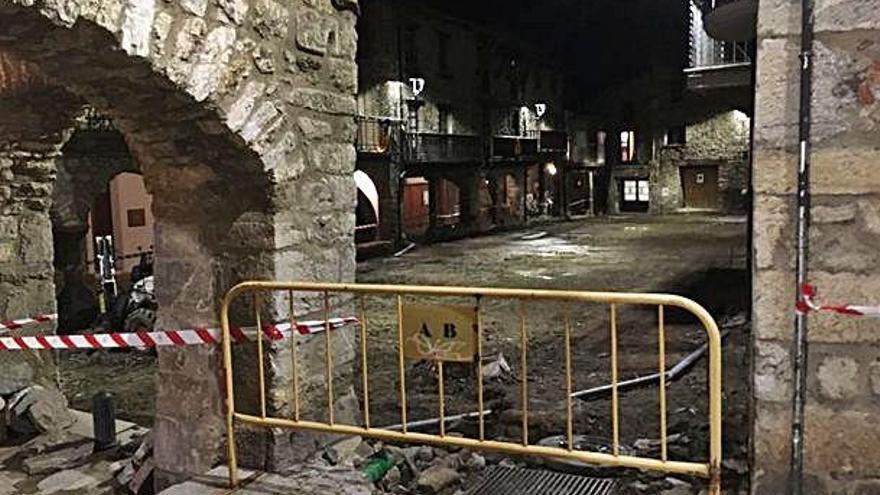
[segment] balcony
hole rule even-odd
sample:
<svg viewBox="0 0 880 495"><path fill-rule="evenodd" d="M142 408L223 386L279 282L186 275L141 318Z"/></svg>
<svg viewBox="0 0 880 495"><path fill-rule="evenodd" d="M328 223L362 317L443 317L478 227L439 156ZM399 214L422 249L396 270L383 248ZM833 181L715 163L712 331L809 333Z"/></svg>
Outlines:
<svg viewBox="0 0 880 495"><path fill-rule="evenodd" d="M527 159L535 157L538 153L538 140L537 136L493 136L491 140L490 159L498 161Z"/></svg>
<svg viewBox="0 0 880 495"><path fill-rule="evenodd" d="M692 2L690 14L690 43L689 66L685 71L688 89L697 92L703 92L713 90L737 88L750 88L752 80L752 57L753 48L750 41L723 41L714 38L706 31L702 13L698 5ZM706 5L715 5L723 0L703 0L707 2L714 2Z"/></svg>
<svg viewBox="0 0 880 495"><path fill-rule="evenodd" d="M391 152L395 141L396 130L399 129L399 123L393 120L383 118L358 116L357 119L357 149L358 153L375 155L386 155Z"/></svg>
<svg viewBox="0 0 880 495"><path fill-rule="evenodd" d="M750 41L756 37L758 0L699 0L699 7L702 12L706 31L713 38L726 41Z"/></svg>
<svg viewBox="0 0 880 495"><path fill-rule="evenodd" d="M428 133L407 133L405 137L404 156L406 161L410 163L463 163L481 161L483 157L483 141L481 137L476 135L467 135Z"/></svg>
<svg viewBox="0 0 880 495"><path fill-rule="evenodd" d="M562 153L566 153L568 150L568 138L567 133L560 131L540 131L537 133L538 141L538 149L539 153L555 154Z"/></svg>

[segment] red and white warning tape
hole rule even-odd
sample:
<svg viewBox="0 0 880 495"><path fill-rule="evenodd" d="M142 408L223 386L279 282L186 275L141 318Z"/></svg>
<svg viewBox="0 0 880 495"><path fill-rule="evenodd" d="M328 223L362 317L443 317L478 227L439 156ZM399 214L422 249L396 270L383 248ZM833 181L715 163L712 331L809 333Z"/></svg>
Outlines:
<svg viewBox="0 0 880 495"><path fill-rule="evenodd" d="M880 318L880 307L874 306L844 305L821 305L816 303L815 299L817 292L815 288L808 284L802 286L802 298L797 304L796 309L799 314L807 314L811 312L826 312L851 316L858 316Z"/></svg>
<svg viewBox="0 0 880 495"><path fill-rule="evenodd" d="M220 343L222 336L221 329L200 329L145 331L130 333L117 333L0 337L0 351L67 349L142 348L215 344ZM326 321L298 321L294 327L290 322L263 326L263 334L271 341L278 341L290 336L293 328L298 335L310 335L320 333L326 330L328 326L332 330L356 323L359 319L352 317L330 319ZM256 335L256 327L241 328L231 327L230 332L233 342L237 343L253 340Z"/></svg>
<svg viewBox="0 0 880 495"><path fill-rule="evenodd" d="M0 321L0 331L5 330L15 330L27 326L36 324L49 322L57 320L57 314L49 314L47 315L38 315L26 318L16 320Z"/></svg>

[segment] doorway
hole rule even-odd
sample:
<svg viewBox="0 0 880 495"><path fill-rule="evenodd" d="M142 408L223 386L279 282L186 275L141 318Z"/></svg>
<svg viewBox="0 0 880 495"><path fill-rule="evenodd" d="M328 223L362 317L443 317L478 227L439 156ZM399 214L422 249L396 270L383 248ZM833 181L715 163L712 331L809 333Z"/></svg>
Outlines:
<svg viewBox="0 0 880 495"><path fill-rule="evenodd" d="M684 208L701 209L718 209L718 204L719 191L718 182L718 166L688 166L680 169L684 201Z"/></svg>

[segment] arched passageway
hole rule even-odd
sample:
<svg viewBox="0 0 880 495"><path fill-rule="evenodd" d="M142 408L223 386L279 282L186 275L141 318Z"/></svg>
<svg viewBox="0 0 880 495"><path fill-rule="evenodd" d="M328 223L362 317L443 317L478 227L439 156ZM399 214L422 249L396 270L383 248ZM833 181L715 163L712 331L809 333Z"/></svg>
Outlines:
<svg viewBox="0 0 880 495"><path fill-rule="evenodd" d="M156 223L155 267L161 328L213 327L222 294L238 280L254 278L349 280L354 273L354 149L353 145L355 14L324 2L250 9L247 2L179 6L150 0L116 3L81 1L52 3L0 0L0 82L3 112L0 121L0 203L3 225L0 230L1 314L9 317L55 310L51 214L53 190L68 179L59 172L65 146L86 103L114 120L152 197ZM215 463L222 451L220 366L216 349L208 347L160 350L155 442L160 479L168 480L203 471ZM298 453L294 438L268 436L260 453L252 456L252 464L268 467ZM272 372L267 386L272 408L286 407L288 375ZM296 46L294 56L307 63L309 74L281 78L288 46ZM269 361L289 362L282 349L274 349ZM278 315L281 301L272 301L267 317ZM307 340L300 352L314 351ZM12 358L0 355L0 368ZM236 392L249 393L247 382ZM247 348L237 352L246 362Z"/></svg>

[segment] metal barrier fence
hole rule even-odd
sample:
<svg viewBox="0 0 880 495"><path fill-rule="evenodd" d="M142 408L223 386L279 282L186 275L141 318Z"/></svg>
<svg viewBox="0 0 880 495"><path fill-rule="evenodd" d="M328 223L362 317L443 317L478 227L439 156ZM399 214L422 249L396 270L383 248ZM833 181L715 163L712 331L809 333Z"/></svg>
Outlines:
<svg viewBox="0 0 880 495"><path fill-rule="evenodd" d="M387 441L448 446L575 461L604 466L650 470L664 473L690 475L709 479L711 495L720 495L720 471L722 451L721 335L715 321L707 311L694 301L675 295L510 289L348 284L263 282L254 281L237 285L226 295L221 311L227 402L228 460L231 486L237 485L236 422L262 427L290 429L359 436ZM290 296L290 318L295 321L294 294L313 293L323 300L324 319L330 321L332 294L346 294L359 302L360 377L363 425L337 424L334 413L334 368L332 348L333 331L324 331L327 422L305 420L301 416L297 352L292 352L292 400L290 417L267 416L263 341L257 340L259 413L247 414L236 410L234 393L233 364L229 316L230 306L244 294L254 295L256 322L260 325L262 296L273 291L286 291ZM570 312L563 311L563 339L565 383L566 445L561 447L540 446L529 443L529 329L528 306L542 301L568 304L587 303L608 305L610 330L612 448L610 453L574 450L574 435L572 345L572 321ZM486 438L486 430L483 373L478 371L475 378L478 431L475 438L447 435L445 428L445 411L444 361L467 361L469 356L482 363L484 338L481 318L485 302L498 299L518 305L519 360L522 440L518 442ZM666 322L667 308L678 308L695 316L706 332L709 354L708 373L708 462L669 460L667 441ZM652 458L621 454L620 423L618 307L622 305L656 306L658 322L660 457ZM396 300L397 350L396 362L399 382L400 427L394 429L373 427L370 417L368 330L364 298L378 295L390 296ZM408 431L406 359L415 359L412 353L426 355L435 365L438 389L439 435ZM458 325L458 330L472 328L474 333L457 331L462 346L428 346L429 350L414 350L405 335L414 335L413 324L437 326ZM404 297L466 298L474 303L470 306L450 306L406 305ZM290 349L296 349L295 332L290 337Z"/></svg>

